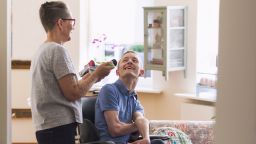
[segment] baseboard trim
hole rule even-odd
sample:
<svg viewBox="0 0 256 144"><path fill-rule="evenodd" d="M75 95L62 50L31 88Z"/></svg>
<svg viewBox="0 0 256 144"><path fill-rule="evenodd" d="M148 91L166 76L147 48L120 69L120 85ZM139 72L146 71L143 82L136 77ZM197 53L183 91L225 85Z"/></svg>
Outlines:
<svg viewBox="0 0 256 144"><path fill-rule="evenodd" d="M35 142L14 142L11 144L38 144Z"/></svg>
<svg viewBox="0 0 256 144"><path fill-rule="evenodd" d="M31 118L32 117L31 110L32 109L26 108L12 108L12 118Z"/></svg>
<svg viewBox="0 0 256 144"><path fill-rule="evenodd" d="M31 61L29 60L12 60L12 66L11 64L12 69L30 69L31 63Z"/></svg>

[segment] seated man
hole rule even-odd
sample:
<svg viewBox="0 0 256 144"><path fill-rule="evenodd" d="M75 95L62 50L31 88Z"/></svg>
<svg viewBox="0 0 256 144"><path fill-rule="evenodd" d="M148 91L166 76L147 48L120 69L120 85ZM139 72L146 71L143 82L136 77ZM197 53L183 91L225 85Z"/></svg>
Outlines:
<svg viewBox="0 0 256 144"><path fill-rule="evenodd" d="M105 85L101 90L99 94L96 102L95 117L95 125L98 130L100 135L100 139L106 141L113 141L118 144L124 144L128 143L129 137L132 135L130 134L138 131L143 138L132 143L150 144L148 143L164 143L160 140L155 140L150 142L149 133L149 124L148 120L144 116L144 111L142 106L138 100L134 89L138 81L138 77L143 75L144 71L141 66L140 62L136 53L132 51L126 51L121 58L118 64L116 72L119 78L115 83Z"/></svg>

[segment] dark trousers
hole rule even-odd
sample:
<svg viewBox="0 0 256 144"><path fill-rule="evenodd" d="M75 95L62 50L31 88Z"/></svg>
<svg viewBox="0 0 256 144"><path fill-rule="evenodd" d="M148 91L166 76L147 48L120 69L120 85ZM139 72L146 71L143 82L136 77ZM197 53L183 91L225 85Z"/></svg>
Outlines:
<svg viewBox="0 0 256 144"><path fill-rule="evenodd" d="M75 144L75 139L77 123L73 123L69 124L52 128L38 131L36 133L36 137L38 144Z"/></svg>

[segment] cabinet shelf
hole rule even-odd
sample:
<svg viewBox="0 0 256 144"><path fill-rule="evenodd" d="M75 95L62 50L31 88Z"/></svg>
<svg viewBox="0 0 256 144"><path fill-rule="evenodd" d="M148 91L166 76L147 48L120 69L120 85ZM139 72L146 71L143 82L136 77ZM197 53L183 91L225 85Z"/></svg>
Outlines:
<svg viewBox="0 0 256 144"><path fill-rule="evenodd" d="M176 68L171 68L167 70L169 71L179 71L187 69L184 67L178 67Z"/></svg>
<svg viewBox="0 0 256 144"><path fill-rule="evenodd" d="M167 29L185 29L185 27L170 27Z"/></svg>
<svg viewBox="0 0 256 144"><path fill-rule="evenodd" d="M167 50L171 51L180 50L185 50L185 48L183 47L179 48L170 48Z"/></svg>
<svg viewBox="0 0 256 144"><path fill-rule="evenodd" d="M161 30L161 28L159 27L156 28L152 27L147 29L150 30Z"/></svg>
<svg viewBox="0 0 256 144"><path fill-rule="evenodd" d="M154 64L148 64L148 66L144 68L149 69L150 68L152 70L156 70L161 71L163 68L163 66L161 66Z"/></svg>
<svg viewBox="0 0 256 144"><path fill-rule="evenodd" d="M158 48L156 48L148 47L148 50L157 50L162 51L162 49Z"/></svg>

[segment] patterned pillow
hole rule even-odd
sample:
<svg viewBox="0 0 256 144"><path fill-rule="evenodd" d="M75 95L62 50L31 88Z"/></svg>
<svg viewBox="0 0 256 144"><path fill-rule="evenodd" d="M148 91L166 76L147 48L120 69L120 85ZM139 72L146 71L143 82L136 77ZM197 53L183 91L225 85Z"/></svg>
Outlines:
<svg viewBox="0 0 256 144"><path fill-rule="evenodd" d="M192 144L191 140L190 139L185 133L180 130L176 128L168 127L160 127L156 129L155 129L152 134L155 135L168 135L169 137L169 139L164 142L167 144Z"/></svg>

